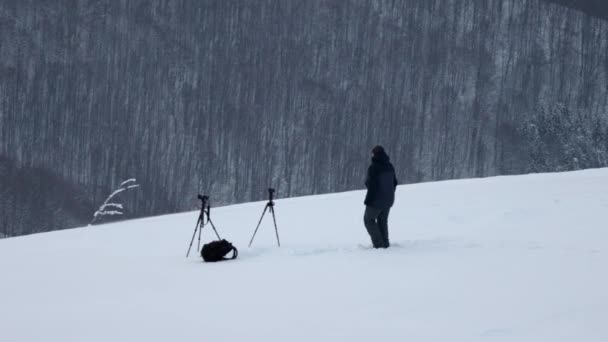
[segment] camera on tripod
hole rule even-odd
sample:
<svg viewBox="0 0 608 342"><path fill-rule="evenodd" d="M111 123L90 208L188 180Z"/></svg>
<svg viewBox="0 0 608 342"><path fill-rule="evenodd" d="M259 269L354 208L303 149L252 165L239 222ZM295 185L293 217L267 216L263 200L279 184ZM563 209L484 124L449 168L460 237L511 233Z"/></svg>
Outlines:
<svg viewBox="0 0 608 342"><path fill-rule="evenodd" d="M274 188L268 188L269 201L268 202L265 207L261 217L250 241L249 246L250 248L259 228L263 218L266 212L269 211L272 215L275 231L278 246L280 247L280 242L279 238L277 225L276 222L275 211L274 207L275 207L274 199L274 195L276 191Z"/></svg>
<svg viewBox="0 0 608 342"><path fill-rule="evenodd" d="M188 257L197 232L199 233L198 238L197 252L199 251L202 231L205 225L210 224L219 241L221 239L210 216L210 211L209 196L205 195L198 194L197 197L202 202L200 212L190 244L188 250L186 257Z"/></svg>
<svg viewBox="0 0 608 342"><path fill-rule="evenodd" d="M210 224L219 241L221 239L210 216L210 211L209 196L198 194L197 198L202 201L199 217L186 255L188 257L198 230L198 238L197 251L199 251L202 231L205 225ZM268 188L268 202L266 205L249 243L250 248L266 213L266 212L270 212L273 221L277 243L280 248L280 242L275 212L274 196L277 190L273 188Z"/></svg>

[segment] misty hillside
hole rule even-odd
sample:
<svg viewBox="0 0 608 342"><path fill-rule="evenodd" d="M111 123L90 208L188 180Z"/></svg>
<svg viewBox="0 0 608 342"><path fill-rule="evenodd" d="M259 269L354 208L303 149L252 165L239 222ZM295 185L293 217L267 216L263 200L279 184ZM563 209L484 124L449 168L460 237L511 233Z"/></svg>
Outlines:
<svg viewBox="0 0 608 342"><path fill-rule="evenodd" d="M608 2L604 0L547 0L547 1L570 7L576 9L580 10L590 15L595 16L606 19L608 19Z"/></svg>
<svg viewBox="0 0 608 342"><path fill-rule="evenodd" d="M141 187L116 199L125 204L123 219L194 209L196 192L208 193L216 205L262 199L268 186L274 186L283 197L361 189L371 146L382 143L391 156L401 183L531 172L573 170L607 165L608 137L608 22L579 10L540 0L279 1L219 1L39 1L5 0L0 6L0 231L11 236L86 224L109 193L125 180L136 177Z"/></svg>

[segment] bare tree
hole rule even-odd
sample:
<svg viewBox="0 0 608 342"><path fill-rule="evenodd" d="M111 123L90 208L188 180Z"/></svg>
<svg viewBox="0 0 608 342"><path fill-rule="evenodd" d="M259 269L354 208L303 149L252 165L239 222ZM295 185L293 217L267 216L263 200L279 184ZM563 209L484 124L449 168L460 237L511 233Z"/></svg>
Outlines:
<svg viewBox="0 0 608 342"><path fill-rule="evenodd" d="M113 202L113 198L119 194L127 190L139 187L140 185L136 183L136 179L132 178L125 181L121 183L119 187L108 196L104 202L94 214L92 220L89 225L92 225L96 222L101 218L105 216L122 215L124 210L123 204L119 203Z"/></svg>

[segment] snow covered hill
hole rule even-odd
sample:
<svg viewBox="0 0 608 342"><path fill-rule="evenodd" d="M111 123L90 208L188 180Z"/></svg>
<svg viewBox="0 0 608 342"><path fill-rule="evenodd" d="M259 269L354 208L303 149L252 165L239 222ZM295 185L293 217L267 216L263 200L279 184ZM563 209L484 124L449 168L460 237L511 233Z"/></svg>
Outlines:
<svg viewBox="0 0 608 342"><path fill-rule="evenodd" d="M198 213L194 212L1 240L0 245L0 341L22 341L398 341L608 341L608 261L606 217L608 210L608 168L569 173L489 178L401 186L389 221L393 247L387 250L372 250L362 222L364 192L351 192L304 198L278 199L276 208L282 247L277 249L270 217L266 217L252 248L246 248L265 202L212 209L212 217L221 235L236 244L240 251L238 260L214 264L204 264L196 254L184 258ZM213 232L206 226L202 237L208 242Z"/></svg>

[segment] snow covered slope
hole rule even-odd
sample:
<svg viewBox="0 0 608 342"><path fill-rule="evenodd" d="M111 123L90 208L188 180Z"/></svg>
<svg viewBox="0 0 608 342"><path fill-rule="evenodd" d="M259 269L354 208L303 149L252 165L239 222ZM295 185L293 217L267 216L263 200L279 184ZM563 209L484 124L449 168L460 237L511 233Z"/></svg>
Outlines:
<svg viewBox="0 0 608 342"><path fill-rule="evenodd" d="M246 247L264 206L264 202L213 209L212 217L221 235L237 244L241 252L238 260L206 265L194 252L188 260L184 257L199 213L195 212L2 240L0 244L0 341L13 341L445 341L608 341L608 260L606 215L608 211L608 168L569 173L489 178L401 186L389 221L393 247L387 250L368 249L369 241L362 224L363 191L277 201L276 208L282 247L277 249L270 217L266 217L252 248ZM213 232L206 226L203 237L208 241Z"/></svg>

